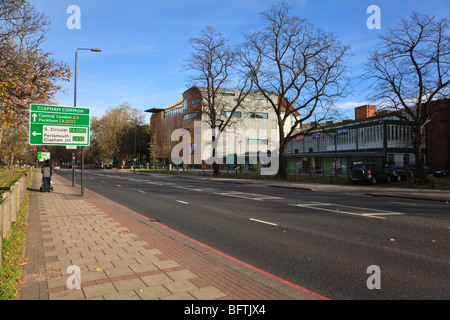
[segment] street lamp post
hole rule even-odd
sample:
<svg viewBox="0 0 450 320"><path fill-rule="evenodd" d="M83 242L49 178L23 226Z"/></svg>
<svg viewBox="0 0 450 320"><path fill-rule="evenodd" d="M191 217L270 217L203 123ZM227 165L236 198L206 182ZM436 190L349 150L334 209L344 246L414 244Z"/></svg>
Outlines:
<svg viewBox="0 0 450 320"><path fill-rule="evenodd" d="M94 52L101 52L101 48L77 48L75 52L75 67L74 88L74 107L76 107L77 87L77 75L78 55L78 51L81 50L86 50ZM84 146L81 146L81 196L84 196ZM72 186L74 186L75 174L74 167L75 163L73 164L72 179Z"/></svg>

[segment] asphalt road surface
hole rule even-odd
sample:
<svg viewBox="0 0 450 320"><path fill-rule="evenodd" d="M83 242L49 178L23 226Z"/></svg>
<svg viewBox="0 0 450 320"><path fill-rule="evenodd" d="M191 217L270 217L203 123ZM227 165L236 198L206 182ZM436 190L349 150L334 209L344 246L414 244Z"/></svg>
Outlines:
<svg viewBox="0 0 450 320"><path fill-rule="evenodd" d="M137 212L228 255L330 299L362 299L366 300L381 299L450 299L450 204L425 201L372 197L359 193L321 192L296 189L275 188L255 185L200 181L178 176L169 175L120 173L107 170L85 170L85 187ZM60 170L59 174L71 180L71 170ZM81 183L78 170L75 183Z"/></svg>

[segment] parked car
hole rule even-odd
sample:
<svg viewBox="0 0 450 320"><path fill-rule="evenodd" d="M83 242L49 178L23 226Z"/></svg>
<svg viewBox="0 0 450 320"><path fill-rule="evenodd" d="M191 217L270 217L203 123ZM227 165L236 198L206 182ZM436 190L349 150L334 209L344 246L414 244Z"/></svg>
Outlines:
<svg viewBox="0 0 450 320"><path fill-rule="evenodd" d="M423 169L425 173L430 174L437 178L444 177L442 176L447 176L447 172L444 170L440 170L428 167L428 166L423 165ZM415 172L416 170L416 165L414 164L410 164L402 167L402 168L408 172L408 174L411 172Z"/></svg>
<svg viewBox="0 0 450 320"><path fill-rule="evenodd" d="M391 176L391 181L396 181L398 182L406 180L409 172L401 167L402 166L396 166L390 165L392 166L386 166L385 168L389 173Z"/></svg>
<svg viewBox="0 0 450 320"><path fill-rule="evenodd" d="M362 164L355 164L351 169L349 178L353 184L357 184L360 182L368 182L374 185L379 182L386 182L388 183L392 181L392 177L388 170L380 165L376 163L364 163Z"/></svg>

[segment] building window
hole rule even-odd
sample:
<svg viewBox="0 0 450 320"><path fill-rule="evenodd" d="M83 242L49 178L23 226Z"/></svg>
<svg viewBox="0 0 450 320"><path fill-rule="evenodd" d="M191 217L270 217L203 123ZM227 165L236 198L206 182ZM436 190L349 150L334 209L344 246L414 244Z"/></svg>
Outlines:
<svg viewBox="0 0 450 320"><path fill-rule="evenodd" d="M166 118L174 116L180 114L182 114L184 109L184 105L183 107L180 107L165 111L164 114L164 118Z"/></svg>
<svg viewBox="0 0 450 320"><path fill-rule="evenodd" d="M394 154L388 154L387 157L387 164L390 165L395 165L395 159Z"/></svg>
<svg viewBox="0 0 450 320"><path fill-rule="evenodd" d="M187 114L183 116L183 120L197 119L201 119L201 113L190 113L192 114Z"/></svg>
<svg viewBox="0 0 450 320"><path fill-rule="evenodd" d="M268 140L266 139L248 139L247 142L248 145L268 145Z"/></svg>
<svg viewBox="0 0 450 320"><path fill-rule="evenodd" d="M404 154L403 159L403 164L406 165L410 164L410 155L408 154Z"/></svg>
<svg viewBox="0 0 450 320"><path fill-rule="evenodd" d="M268 113L263 113L251 112L249 113L248 114L248 118L257 119L268 119Z"/></svg>
<svg viewBox="0 0 450 320"><path fill-rule="evenodd" d="M196 99L192 100L191 104L193 105L196 104L200 104L201 100L202 99Z"/></svg>
<svg viewBox="0 0 450 320"><path fill-rule="evenodd" d="M229 93L223 92L225 93L220 93L221 96L235 96L235 93Z"/></svg>
<svg viewBox="0 0 450 320"><path fill-rule="evenodd" d="M241 112L235 112L231 115L231 111L223 111L223 109L220 113L220 116L223 117L229 118L230 116L234 117L235 118L241 118L242 116Z"/></svg>

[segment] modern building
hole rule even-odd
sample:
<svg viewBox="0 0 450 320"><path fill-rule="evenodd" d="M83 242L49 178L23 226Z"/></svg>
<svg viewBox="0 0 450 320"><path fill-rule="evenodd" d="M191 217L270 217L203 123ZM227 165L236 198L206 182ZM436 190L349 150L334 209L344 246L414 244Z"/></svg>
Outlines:
<svg viewBox="0 0 450 320"><path fill-rule="evenodd" d="M239 166L245 170L258 169L261 164L258 151L272 151L278 145L279 139L274 137L274 133L278 134L277 118L269 102L260 94L253 92L247 95L241 105L230 118L230 114L238 99L240 91L236 89L222 89L216 98L216 124L231 118L230 124L221 135L222 140L216 146L216 163L224 163L222 168ZM181 132L176 130L181 129L191 137L190 144L186 149L190 155L190 161L184 161L184 167L190 167L201 168L210 163L209 159L212 141L210 112L206 108L204 88L193 87L183 92L182 99L164 108L153 108L145 111L152 113L150 121L151 125L151 155L156 161L156 166L167 166L176 163L172 153L175 147L185 147L179 139L172 141L172 135Z"/></svg>
<svg viewBox="0 0 450 320"><path fill-rule="evenodd" d="M355 120L348 120L338 123L328 122L321 124L314 130L306 134L298 134L290 142L287 153L289 168L289 172L301 171L301 173L348 174L353 163L360 162L375 162L380 164L399 165L411 164L415 163L415 156L412 141L413 134L411 129L400 116L398 112L377 112L375 105L365 105L355 108ZM425 144L422 149L426 155Z"/></svg>

